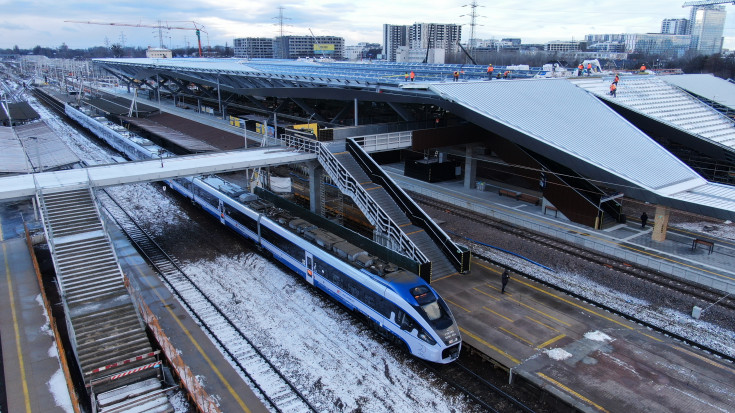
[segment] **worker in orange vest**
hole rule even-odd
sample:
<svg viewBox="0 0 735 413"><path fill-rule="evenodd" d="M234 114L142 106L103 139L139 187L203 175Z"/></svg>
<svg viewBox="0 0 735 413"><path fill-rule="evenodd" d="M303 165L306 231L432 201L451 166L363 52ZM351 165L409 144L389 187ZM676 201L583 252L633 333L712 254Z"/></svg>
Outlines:
<svg viewBox="0 0 735 413"><path fill-rule="evenodd" d="M409 79L409 73L407 72L405 72L404 79L406 81L410 80Z"/></svg>
<svg viewBox="0 0 735 413"><path fill-rule="evenodd" d="M413 82L415 78L415 74L414 71L411 71L410 74L410 80Z"/></svg>
<svg viewBox="0 0 735 413"><path fill-rule="evenodd" d="M610 94L612 97L616 97L616 93L617 87L615 82L613 82L610 87Z"/></svg>
<svg viewBox="0 0 735 413"><path fill-rule="evenodd" d="M578 66L578 76L582 76L584 68L583 64L581 62Z"/></svg>
<svg viewBox="0 0 735 413"><path fill-rule="evenodd" d="M592 72L592 67L591 63L588 63L587 66L587 75L590 76Z"/></svg>
<svg viewBox="0 0 735 413"><path fill-rule="evenodd" d="M459 76L459 71L454 71L453 75L455 83L457 80L458 82Z"/></svg>
<svg viewBox="0 0 735 413"><path fill-rule="evenodd" d="M644 63L640 68L640 72L642 73L646 71L646 67Z"/></svg>
<svg viewBox="0 0 735 413"><path fill-rule="evenodd" d="M488 68L487 69L488 80L492 80L492 76L493 74L494 68L492 64L489 64Z"/></svg>
<svg viewBox="0 0 735 413"><path fill-rule="evenodd" d="M619 76L620 75L616 74L614 79L613 84L617 85L619 81Z"/></svg>

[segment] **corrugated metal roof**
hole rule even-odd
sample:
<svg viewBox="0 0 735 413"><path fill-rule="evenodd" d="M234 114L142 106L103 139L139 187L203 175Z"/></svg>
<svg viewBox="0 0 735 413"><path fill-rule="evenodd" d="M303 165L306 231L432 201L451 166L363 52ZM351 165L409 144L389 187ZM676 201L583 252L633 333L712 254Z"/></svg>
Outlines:
<svg viewBox="0 0 735 413"><path fill-rule="evenodd" d="M28 173L29 171L28 159L27 159L23 148L19 140L10 127L0 127L0 173Z"/></svg>
<svg viewBox="0 0 735 413"><path fill-rule="evenodd" d="M79 159L57 135L44 122L37 122L20 126L15 128L17 134L35 170L48 170L77 163Z"/></svg>
<svg viewBox="0 0 735 413"><path fill-rule="evenodd" d="M713 183L710 182L705 185L675 194L671 195L670 198L705 206L727 211L735 212L735 187L728 185Z"/></svg>
<svg viewBox="0 0 735 413"><path fill-rule="evenodd" d="M483 115L523 132L531 137L605 170L638 186L664 194L675 192L705 184L705 180L674 156L589 93L562 79L554 80L526 80L431 84L430 89L445 98L465 106Z"/></svg>
<svg viewBox="0 0 735 413"><path fill-rule="evenodd" d="M675 85L690 92L735 110L735 84L709 74L688 74L684 75L677 75L663 76L660 78L669 83Z"/></svg>
<svg viewBox="0 0 735 413"><path fill-rule="evenodd" d="M613 77L595 78L571 78L572 83L616 104L630 109L704 139L735 150L735 122L674 85L664 81L668 76L663 77L643 76L621 76L616 97L609 96L608 90Z"/></svg>

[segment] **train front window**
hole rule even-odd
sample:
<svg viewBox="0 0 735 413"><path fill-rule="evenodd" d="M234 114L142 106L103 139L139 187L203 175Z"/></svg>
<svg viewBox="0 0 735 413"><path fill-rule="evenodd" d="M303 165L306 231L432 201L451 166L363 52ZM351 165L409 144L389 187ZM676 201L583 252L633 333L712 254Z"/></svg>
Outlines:
<svg viewBox="0 0 735 413"><path fill-rule="evenodd" d="M432 302L432 303L421 306L425 313L427 317L430 321L434 321L441 318L442 314L441 309L437 301Z"/></svg>
<svg viewBox="0 0 735 413"><path fill-rule="evenodd" d="M426 317L430 321L434 321L440 319L442 316L442 312L435 296L427 286L422 285L422 286L415 287L410 290L411 295L415 298Z"/></svg>

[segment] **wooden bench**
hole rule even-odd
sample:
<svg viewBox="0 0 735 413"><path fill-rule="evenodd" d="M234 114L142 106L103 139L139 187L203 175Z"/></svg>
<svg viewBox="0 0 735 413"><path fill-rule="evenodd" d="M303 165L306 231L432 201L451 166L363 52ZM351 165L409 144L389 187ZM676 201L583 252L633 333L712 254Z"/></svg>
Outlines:
<svg viewBox="0 0 735 413"><path fill-rule="evenodd" d="M550 205L546 205L544 208L544 215L546 215L546 213L549 209L550 210L555 212L555 217L558 217L558 208L555 207Z"/></svg>
<svg viewBox="0 0 735 413"><path fill-rule="evenodd" d="M514 199L518 199L519 194L518 192L502 189L501 188L498 192L499 195L501 196L505 196L510 197Z"/></svg>
<svg viewBox="0 0 735 413"><path fill-rule="evenodd" d="M694 239L692 243L692 250L696 249L698 245L702 245L708 248L708 255L709 255L713 254L714 242L704 240L700 239Z"/></svg>
<svg viewBox="0 0 735 413"><path fill-rule="evenodd" d="M521 193L523 194L518 195L517 199L521 201L526 202L533 204L537 206L540 204L540 198L529 194Z"/></svg>

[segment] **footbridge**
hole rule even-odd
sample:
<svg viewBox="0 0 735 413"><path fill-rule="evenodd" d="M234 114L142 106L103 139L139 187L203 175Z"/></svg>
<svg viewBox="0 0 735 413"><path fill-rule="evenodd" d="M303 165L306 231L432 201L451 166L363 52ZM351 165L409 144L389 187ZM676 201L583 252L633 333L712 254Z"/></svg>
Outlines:
<svg viewBox="0 0 735 413"><path fill-rule="evenodd" d="M153 160L94 166L77 169L12 176L0 178L0 199L8 199L35 196L39 191L45 194L63 192L91 187L95 188L140 182L152 182L173 178L218 173L307 161L316 159L316 155L299 151L298 148L267 147L255 149L231 151L211 154L161 158Z"/></svg>

